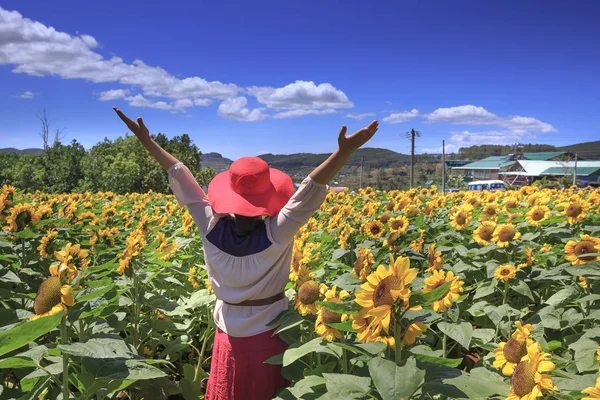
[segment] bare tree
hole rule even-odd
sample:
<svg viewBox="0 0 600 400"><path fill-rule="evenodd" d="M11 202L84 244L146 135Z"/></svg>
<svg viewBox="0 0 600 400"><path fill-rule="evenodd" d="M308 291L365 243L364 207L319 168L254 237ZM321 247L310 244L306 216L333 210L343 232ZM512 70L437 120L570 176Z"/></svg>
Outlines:
<svg viewBox="0 0 600 400"><path fill-rule="evenodd" d="M40 121L42 127L42 131L38 134L42 137L44 146L44 152L48 149L49 145L50 133L50 126L51 122L47 116L46 109L44 108L42 114L36 116ZM53 145L62 140L66 136L64 133L64 129L59 129L57 128L55 132L54 138Z"/></svg>
<svg viewBox="0 0 600 400"><path fill-rule="evenodd" d="M42 137L43 141L44 151L46 151L48 147L49 135L49 130L50 122L48 118L46 113L46 109L44 107L42 115L37 115L37 117L40 121L42 126L42 132L38 134Z"/></svg>

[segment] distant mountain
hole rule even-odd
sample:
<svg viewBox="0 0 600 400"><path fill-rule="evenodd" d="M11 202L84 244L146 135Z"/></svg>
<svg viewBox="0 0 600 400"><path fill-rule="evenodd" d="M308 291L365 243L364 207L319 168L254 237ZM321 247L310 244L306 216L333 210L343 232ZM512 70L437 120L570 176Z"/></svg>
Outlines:
<svg viewBox="0 0 600 400"><path fill-rule="evenodd" d="M227 158L224 158L221 154L214 152L209 153L203 153L200 158L201 159L201 163L203 167L209 167L214 169L216 173L221 172L229 168L229 167L233 161Z"/></svg>
<svg viewBox="0 0 600 400"><path fill-rule="evenodd" d="M577 154L581 157L588 160L595 159L600 159L600 141L594 141L592 142L588 142L570 145L568 146L560 147L556 148L561 151L570 151Z"/></svg>
<svg viewBox="0 0 600 400"><path fill-rule="evenodd" d="M0 152L13 152L19 154L24 154L37 155L43 152L45 150L38 148L30 148L21 150L14 148L0 148Z"/></svg>
<svg viewBox="0 0 600 400"><path fill-rule="evenodd" d="M279 169L291 175L305 175L307 171L313 169L329 157L330 153L315 154L311 153L275 154L263 154L258 156L267 162L271 167ZM387 149L375 148L361 148L352 155L345 167L359 167L361 162L361 157L364 157L364 163L365 167L374 169L392 167L407 164L410 160L410 156L398 153ZM233 161L224 157L218 153L206 153L201 156L202 166L214 168L217 173L222 171L228 169Z"/></svg>

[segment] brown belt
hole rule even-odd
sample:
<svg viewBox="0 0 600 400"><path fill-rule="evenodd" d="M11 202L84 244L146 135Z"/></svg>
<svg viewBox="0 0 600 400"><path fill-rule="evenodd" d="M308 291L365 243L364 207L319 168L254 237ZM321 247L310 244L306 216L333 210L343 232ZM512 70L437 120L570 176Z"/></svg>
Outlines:
<svg viewBox="0 0 600 400"><path fill-rule="evenodd" d="M263 299L248 300L238 303L231 303L224 301L223 302L230 305L241 306L263 306L272 304L286 297L284 291L277 294Z"/></svg>

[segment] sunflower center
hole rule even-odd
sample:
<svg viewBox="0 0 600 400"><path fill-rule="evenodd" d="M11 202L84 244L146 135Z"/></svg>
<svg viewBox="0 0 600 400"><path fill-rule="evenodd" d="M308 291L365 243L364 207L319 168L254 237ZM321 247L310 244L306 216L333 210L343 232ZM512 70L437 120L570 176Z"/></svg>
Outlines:
<svg viewBox="0 0 600 400"><path fill-rule="evenodd" d="M371 234L376 235L380 233L381 231L380 227L376 224L373 224L369 229L371 233Z"/></svg>
<svg viewBox="0 0 600 400"><path fill-rule="evenodd" d="M386 223L390 220L391 216L392 215L387 214L383 214L380 218L380 220L382 223Z"/></svg>
<svg viewBox="0 0 600 400"><path fill-rule="evenodd" d="M589 241L581 241L576 245L574 249L574 253L577 255L589 254L590 253L595 253L595 245L593 242ZM580 257L578 258L587 261L591 261L595 259L597 257L593 256L588 256L584 257Z"/></svg>
<svg viewBox="0 0 600 400"><path fill-rule="evenodd" d="M395 207L395 203L391 202L390 202L386 204L385 209L388 211L393 211L394 207Z"/></svg>
<svg viewBox="0 0 600 400"><path fill-rule="evenodd" d="M493 207L486 207L485 212L486 214L491 216L494 215L495 215L496 211L497 210Z"/></svg>
<svg viewBox="0 0 600 400"><path fill-rule="evenodd" d="M48 312L55 306L61 303L61 293L60 289L62 285L60 279L57 277L50 277L43 281L39 288L34 301L34 312L38 315Z"/></svg>
<svg viewBox="0 0 600 400"><path fill-rule="evenodd" d="M331 208L330 213L332 215L334 215L338 213L339 209L339 207L337 206L333 206L335 207Z"/></svg>
<svg viewBox="0 0 600 400"><path fill-rule="evenodd" d="M536 210L532 213L531 218L535 221L539 221L543 219L545 215L544 211L540 210Z"/></svg>
<svg viewBox="0 0 600 400"><path fill-rule="evenodd" d="M313 280L309 280L301 285L298 291L298 296L300 301L304 304L312 304L319 299L319 287L317 283Z"/></svg>
<svg viewBox="0 0 600 400"><path fill-rule="evenodd" d="M416 216L418 213L418 209L415 207L411 207L406 213L407 216L412 217Z"/></svg>
<svg viewBox="0 0 600 400"><path fill-rule="evenodd" d="M512 363L519 363L522 357L527 354L526 341L519 341L511 337L504 346L503 351L506 360Z"/></svg>
<svg viewBox="0 0 600 400"><path fill-rule="evenodd" d="M467 217L465 213L461 211L457 214L455 219L457 223L457 224L462 225L466 223Z"/></svg>
<svg viewBox="0 0 600 400"><path fill-rule="evenodd" d="M566 210L566 215L570 217L576 217L580 215L582 211L582 208L579 204L571 203Z"/></svg>
<svg viewBox="0 0 600 400"><path fill-rule="evenodd" d="M391 227L393 230L397 230L401 228L403 225L402 221L400 220L393 220L391 223Z"/></svg>
<svg viewBox="0 0 600 400"><path fill-rule="evenodd" d="M22 211L17 215L15 220L16 220L17 227L19 231L22 230L31 223L32 218L30 212L28 211Z"/></svg>
<svg viewBox="0 0 600 400"><path fill-rule="evenodd" d="M514 391L517 396L522 397L532 392L532 391L535 386L535 368L529 367L529 361L522 361L516 367L511 381Z"/></svg>
<svg viewBox="0 0 600 400"><path fill-rule="evenodd" d="M517 208L517 204L518 205L516 201L512 200L506 203L506 208L508 209L513 208Z"/></svg>
<svg viewBox="0 0 600 400"><path fill-rule="evenodd" d="M505 276L510 274L510 270L506 269L504 269L500 271L501 275Z"/></svg>
<svg viewBox="0 0 600 400"><path fill-rule="evenodd" d="M505 227L500 230L500 231L498 236L500 240L500 241L505 242L511 240L515 235L516 234L516 230L512 227Z"/></svg>
<svg viewBox="0 0 600 400"><path fill-rule="evenodd" d="M326 309L322 309L321 314L322 312L322 319L325 324L340 323L341 321L342 314L334 312L330 310Z"/></svg>
<svg viewBox="0 0 600 400"><path fill-rule="evenodd" d="M402 287L401 281L394 275L390 275L379 282L373 293L373 298L374 306L378 307L382 305L393 305L394 299L391 293L391 290L400 290Z"/></svg>
<svg viewBox="0 0 600 400"><path fill-rule="evenodd" d="M483 226L485 227L482 227L479 233L480 238L484 240L488 241L492 238L494 229L495 228Z"/></svg>

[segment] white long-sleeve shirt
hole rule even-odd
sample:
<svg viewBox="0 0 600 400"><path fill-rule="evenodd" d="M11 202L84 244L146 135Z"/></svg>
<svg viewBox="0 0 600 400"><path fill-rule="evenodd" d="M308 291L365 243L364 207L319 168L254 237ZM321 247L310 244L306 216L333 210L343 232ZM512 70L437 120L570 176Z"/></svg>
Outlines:
<svg viewBox="0 0 600 400"><path fill-rule="evenodd" d="M236 337L252 336L272 329L265 325L270 322L288 307L288 299L284 298L272 304L264 306L237 306L224 303L237 303L247 300L267 298L283 291L288 281L290 264L292 258L294 235L320 206L326 197L328 186L316 182L310 177L306 177L295 193L279 213L273 217L268 217L249 235L242 237L235 235L235 223L225 214L217 214L212 210L207 197L188 168L179 161L168 169L168 177L171 188L180 206L187 206L201 234L208 276L217 297L214 313L214 318L217 326L229 335Z"/></svg>

